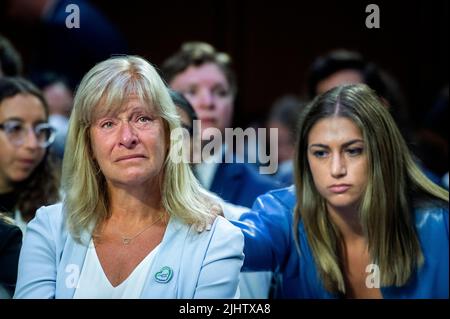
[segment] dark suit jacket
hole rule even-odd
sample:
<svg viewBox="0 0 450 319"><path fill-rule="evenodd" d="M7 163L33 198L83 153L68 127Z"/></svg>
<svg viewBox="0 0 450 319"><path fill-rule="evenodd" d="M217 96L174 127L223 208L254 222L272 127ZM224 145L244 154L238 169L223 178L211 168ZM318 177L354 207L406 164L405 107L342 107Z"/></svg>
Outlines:
<svg viewBox="0 0 450 319"><path fill-rule="evenodd" d="M246 163L221 163L218 167L213 180L210 190L226 201L236 205L252 207L253 203L258 196L281 186L267 176L258 174L257 170Z"/></svg>
<svg viewBox="0 0 450 319"><path fill-rule="evenodd" d="M54 10L32 31L37 35L32 45L33 51L32 61L29 66L29 77L35 82L43 72L51 71L63 75L67 78L72 89L76 87L83 76L97 63L106 59L115 54L128 54L128 47L124 37L112 22L98 9L88 1L82 0L61 0L56 3ZM66 12L66 7L71 4L75 4L79 7L80 28L66 28L66 18L70 21L72 12Z"/></svg>
<svg viewBox="0 0 450 319"><path fill-rule="evenodd" d="M18 260L22 242L22 233L18 227L7 223L0 218L0 284L12 294L14 290L17 278Z"/></svg>

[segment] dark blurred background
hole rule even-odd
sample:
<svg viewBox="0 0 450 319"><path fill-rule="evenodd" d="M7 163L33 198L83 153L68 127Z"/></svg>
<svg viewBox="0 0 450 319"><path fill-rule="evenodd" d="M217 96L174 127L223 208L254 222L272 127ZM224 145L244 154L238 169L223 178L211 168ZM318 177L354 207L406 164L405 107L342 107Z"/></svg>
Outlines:
<svg viewBox="0 0 450 319"><path fill-rule="evenodd" d="M448 81L448 1L241 1L237 0L153 1L126 1L90 0L90 4L104 14L123 36L128 45L128 53L143 55L157 66L178 49L182 42L196 40L206 41L232 56L237 74L239 91L235 111L235 125L243 127L264 119L270 107L277 97L287 93L302 94L305 89L306 71L316 56L324 54L334 48L345 48L359 51L368 59L378 64L397 79L407 99L410 115L415 123L419 121ZM3 0L0 9L0 33L11 40L23 57L26 72L33 60L35 47L42 39L36 22L19 19L11 13L10 3L16 0ZM381 29L368 29L365 25L366 16L365 7L371 3L376 3L380 9ZM89 68L77 59L76 45L71 54L62 54L58 57L66 64L85 72ZM73 40L63 36L55 39L55 48L71 47ZM95 30L84 30L82 37L92 48L108 45L94 40L89 44L88 34ZM81 10L81 29L89 27L83 21L83 10ZM17 3L41 0L19 0Z"/></svg>

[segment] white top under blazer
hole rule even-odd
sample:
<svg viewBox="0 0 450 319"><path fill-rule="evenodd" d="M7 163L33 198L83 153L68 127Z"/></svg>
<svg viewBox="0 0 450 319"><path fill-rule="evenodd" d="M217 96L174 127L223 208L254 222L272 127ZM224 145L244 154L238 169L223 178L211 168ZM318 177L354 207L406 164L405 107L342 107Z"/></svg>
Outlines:
<svg viewBox="0 0 450 319"><path fill-rule="evenodd" d="M154 248L137 266L125 280L115 287L111 284L104 271L99 259L92 239L91 239L75 293L73 299L138 299L141 293L155 255L158 249L159 245Z"/></svg>

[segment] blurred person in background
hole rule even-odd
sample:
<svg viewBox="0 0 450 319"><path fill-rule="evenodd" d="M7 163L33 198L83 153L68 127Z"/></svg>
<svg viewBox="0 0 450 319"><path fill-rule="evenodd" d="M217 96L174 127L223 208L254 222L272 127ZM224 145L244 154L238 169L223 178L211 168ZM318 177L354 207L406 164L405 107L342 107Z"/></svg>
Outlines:
<svg viewBox="0 0 450 319"><path fill-rule="evenodd" d="M46 99L49 109L49 122L56 130L55 140L51 146L50 150L57 156L60 161L62 161L64 153L65 143L71 111L73 106L73 93L67 81L64 77L51 72L46 72L37 77L34 81L42 91L45 99Z"/></svg>
<svg viewBox="0 0 450 319"><path fill-rule="evenodd" d="M269 297L269 293L271 282L271 272L241 272L239 284L240 294L240 299L266 299ZM177 108L177 111L180 116L182 127L186 129L189 134L184 141L184 147L193 152L193 147L194 132L199 133L199 130L194 130L194 125L198 124L196 112L187 99L180 93L171 89L169 92L173 102ZM230 220L238 220L243 212L247 212L251 209L236 205L227 202L211 193L220 205L223 211L224 217ZM186 159L191 162L192 157L192 153L185 153L189 154Z"/></svg>
<svg viewBox="0 0 450 319"><path fill-rule="evenodd" d="M300 114L306 103L293 95L286 95L277 99L272 106L267 123L268 128L274 128L278 130L278 161L279 165L277 173L273 176L283 185L288 186L292 185L294 181L293 176L293 159L295 151L295 145L296 127Z"/></svg>
<svg viewBox="0 0 450 319"><path fill-rule="evenodd" d="M194 108L201 123L202 142L208 142L212 137L204 132L209 128L217 128L220 132L223 139L225 135L225 128L231 128L234 109L234 102L237 91L236 77L231 67L231 59L228 54L216 51L211 45L201 42L189 42L183 44L180 50L166 60L161 67L163 76L170 87L182 93ZM222 140L221 149L210 156L207 160L195 165L196 175L205 188L215 193L224 200L236 205L250 207L257 196L279 186L279 185L266 176L258 174L250 164L237 162L237 156L234 150ZM225 158L232 158L232 163L226 163Z"/></svg>
<svg viewBox="0 0 450 319"><path fill-rule="evenodd" d="M0 210L13 218L22 231L25 232L27 223L34 217L37 209L42 206L52 204L59 200L58 181L58 175L48 149L55 137L55 131L48 122L48 106L42 94L33 84L22 78L5 78L0 78Z"/></svg>
<svg viewBox="0 0 450 319"><path fill-rule="evenodd" d="M18 23L21 27L31 30L32 36L26 39L32 53L30 60L27 64L27 77L33 81L44 72L51 70L66 77L72 91L78 84L82 77L92 66L114 54L128 54L128 46L122 34L112 22L97 8L89 0L6 0L5 7L6 18L12 23ZM79 21L78 28L74 23Z"/></svg>

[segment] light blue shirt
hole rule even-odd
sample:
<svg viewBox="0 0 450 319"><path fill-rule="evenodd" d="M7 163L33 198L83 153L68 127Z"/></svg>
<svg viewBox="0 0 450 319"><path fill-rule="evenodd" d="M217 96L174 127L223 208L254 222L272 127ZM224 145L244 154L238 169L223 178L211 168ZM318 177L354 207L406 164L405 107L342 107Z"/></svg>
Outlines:
<svg viewBox="0 0 450 319"><path fill-rule="evenodd" d="M171 217L153 264L148 274L140 298L146 298L235 298L239 297L238 287L240 270L244 259L243 251L244 239L240 230L219 215L209 231L198 233L193 226L187 225L175 217ZM70 235L66 227L62 203L41 208L37 211L36 216L28 225L19 260L18 278L14 298L73 298L91 237L90 233L84 232L81 237L84 244L77 243Z"/></svg>

